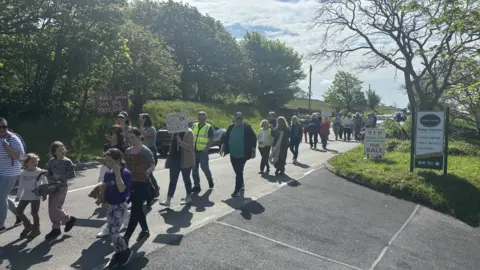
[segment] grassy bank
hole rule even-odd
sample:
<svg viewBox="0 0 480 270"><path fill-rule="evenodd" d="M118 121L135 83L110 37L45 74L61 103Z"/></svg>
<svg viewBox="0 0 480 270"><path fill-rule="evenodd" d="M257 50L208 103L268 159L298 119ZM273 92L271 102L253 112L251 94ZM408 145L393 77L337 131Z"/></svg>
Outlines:
<svg viewBox="0 0 480 270"><path fill-rule="evenodd" d="M354 178L361 179L374 186L374 188L409 200L417 201L438 210L449 214L473 226L478 226L480 221L480 168L478 164L480 157L480 143L468 143L462 140L451 140L450 145L450 154L448 162L449 173L445 177L441 171L427 170L416 170L412 173L409 172L409 141L391 140L386 145L387 152L384 160L376 162L364 158L362 145L349 152L336 156L328 162L342 174Z"/></svg>
<svg viewBox="0 0 480 270"><path fill-rule="evenodd" d="M115 123L115 116L107 117L103 117L88 115L81 119L50 118L46 117L35 121L29 121L13 119L9 119L9 124L12 129L23 137L27 144L28 151L38 153L45 162L48 157L48 148L51 142L59 140L65 143L69 151L69 157L74 160L82 160L89 159L102 154L104 139L104 134L108 127ZM235 113L239 111L243 112L246 121L255 127L255 131L259 127L262 117L266 117L271 108L259 109L250 106L240 105L208 104L202 104L193 102L175 101L148 102L144 107L144 112L148 113L153 117L154 125L158 128L165 124L164 116L169 113L185 111L190 119L196 119L196 113L200 110L206 111L208 115L209 121L218 126L226 128L231 122ZM287 110L275 110L278 115L283 115L287 117L291 117L291 112ZM134 126L138 124L138 116L134 115L129 115L132 121Z"/></svg>

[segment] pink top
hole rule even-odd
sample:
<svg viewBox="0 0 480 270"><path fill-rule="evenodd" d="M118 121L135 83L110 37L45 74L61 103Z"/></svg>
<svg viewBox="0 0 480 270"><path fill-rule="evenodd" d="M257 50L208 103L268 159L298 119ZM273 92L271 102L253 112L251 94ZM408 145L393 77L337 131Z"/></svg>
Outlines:
<svg viewBox="0 0 480 270"><path fill-rule="evenodd" d="M327 120L323 120L323 122L321 124L321 129L320 134L330 134L330 122Z"/></svg>
<svg viewBox="0 0 480 270"><path fill-rule="evenodd" d="M19 178L18 194L19 200L39 200L40 198L33 193L32 190L39 186L43 184L47 184L48 183L44 174L39 179L36 183L37 176L43 171L38 168L34 171L29 171L25 170L21 171Z"/></svg>

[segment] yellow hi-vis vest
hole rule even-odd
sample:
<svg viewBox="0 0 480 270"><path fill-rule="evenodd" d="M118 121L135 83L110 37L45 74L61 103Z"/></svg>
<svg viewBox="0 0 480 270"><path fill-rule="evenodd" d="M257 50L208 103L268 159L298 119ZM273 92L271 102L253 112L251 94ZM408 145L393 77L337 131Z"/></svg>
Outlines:
<svg viewBox="0 0 480 270"><path fill-rule="evenodd" d="M193 131L195 138L195 150L199 151L203 151L206 147L209 142L208 133L208 132L211 127L208 123L205 123L199 131L199 129L198 122L197 122L193 124Z"/></svg>

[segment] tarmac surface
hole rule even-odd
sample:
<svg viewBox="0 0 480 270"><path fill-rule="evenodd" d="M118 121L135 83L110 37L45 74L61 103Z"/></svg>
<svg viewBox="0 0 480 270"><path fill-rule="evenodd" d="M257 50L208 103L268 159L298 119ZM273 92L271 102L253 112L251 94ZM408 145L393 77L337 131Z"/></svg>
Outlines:
<svg viewBox="0 0 480 270"><path fill-rule="evenodd" d="M214 153L210 155L210 164L216 185L213 191L206 190L207 184L201 172L202 192L194 198L192 205L184 207L179 204L185 193L181 180L178 185L172 208L168 210L156 204L147 216L151 237L144 242L130 242L135 253L129 265L120 269L477 269L480 264L480 231L452 218L427 209L354 184L333 175L322 169L324 163L338 152L348 151L358 144L331 141L326 152L310 150L308 144L302 143L298 164L292 164L290 154L285 177L259 176L259 153L256 159L248 161L245 169L246 189L244 197L230 198L234 183L234 175L228 157L224 158ZM109 239L96 239L96 235L106 224L104 213L87 195L97 181L98 169L88 169L80 172L70 184L65 206L66 211L78 218L77 224L72 231L49 243L45 242L43 236L51 229L45 203L41 207L41 223L42 235L30 241L17 239L22 228L13 228L0 235L0 269L22 270L27 269L102 269L113 252ZM163 168L163 160L159 160L155 176L161 188L161 199L165 198L169 172ZM13 216L9 213L6 225L13 224Z"/></svg>

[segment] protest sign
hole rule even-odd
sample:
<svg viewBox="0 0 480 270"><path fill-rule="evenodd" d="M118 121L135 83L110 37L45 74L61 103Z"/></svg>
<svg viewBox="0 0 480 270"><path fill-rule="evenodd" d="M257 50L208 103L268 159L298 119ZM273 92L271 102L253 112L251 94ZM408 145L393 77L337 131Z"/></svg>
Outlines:
<svg viewBox="0 0 480 270"><path fill-rule="evenodd" d="M177 113L174 113L165 115L165 117L168 133L172 134L173 133L186 132L188 129L188 120L186 114L187 113L181 112Z"/></svg>
<svg viewBox="0 0 480 270"><path fill-rule="evenodd" d="M364 147L364 152L367 157L372 158L381 158L384 156L385 148L386 133L385 129L379 128L366 128L365 130Z"/></svg>
<svg viewBox="0 0 480 270"><path fill-rule="evenodd" d="M145 172L149 167L147 160L147 158L145 155L135 154L124 154L123 158L125 159L127 169L132 173L132 181L144 182L148 182L149 178L145 175Z"/></svg>
<svg viewBox="0 0 480 270"><path fill-rule="evenodd" d="M321 112L321 116L324 117L330 117L332 115L331 111L327 110L322 110Z"/></svg>
<svg viewBox="0 0 480 270"><path fill-rule="evenodd" d="M102 114L117 113L121 111L128 110L128 92L105 92L107 93L102 93L97 96L97 113Z"/></svg>

